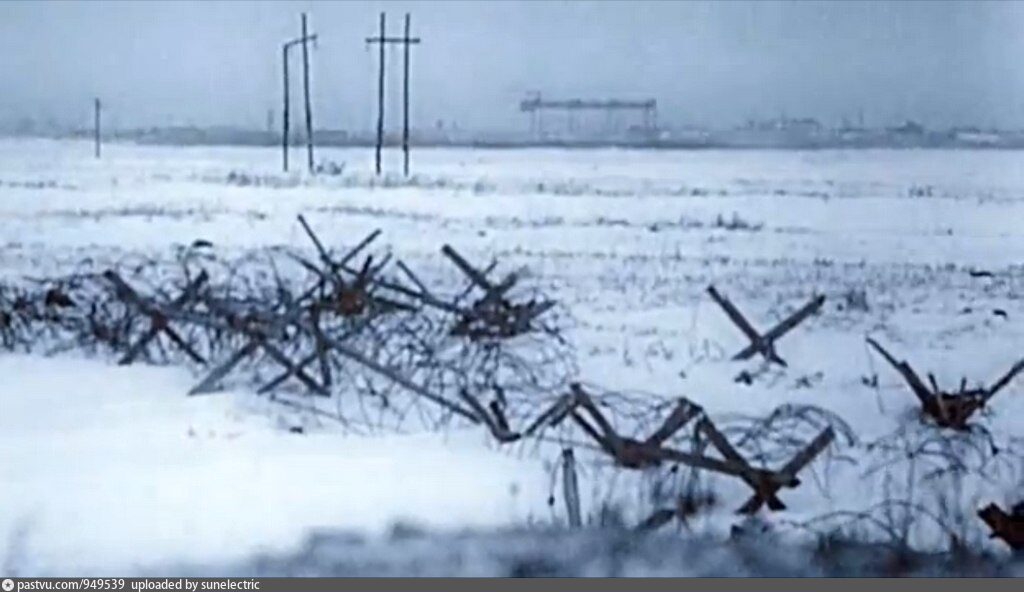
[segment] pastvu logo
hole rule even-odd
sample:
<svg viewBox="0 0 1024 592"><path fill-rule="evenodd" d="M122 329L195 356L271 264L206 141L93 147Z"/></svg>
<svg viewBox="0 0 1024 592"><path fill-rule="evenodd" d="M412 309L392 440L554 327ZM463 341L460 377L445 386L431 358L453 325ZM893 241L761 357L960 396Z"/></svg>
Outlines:
<svg viewBox="0 0 1024 592"><path fill-rule="evenodd" d="M10 592L14 589L15 585L14 581L9 578L4 578L0 584L0 588L5 592Z"/></svg>

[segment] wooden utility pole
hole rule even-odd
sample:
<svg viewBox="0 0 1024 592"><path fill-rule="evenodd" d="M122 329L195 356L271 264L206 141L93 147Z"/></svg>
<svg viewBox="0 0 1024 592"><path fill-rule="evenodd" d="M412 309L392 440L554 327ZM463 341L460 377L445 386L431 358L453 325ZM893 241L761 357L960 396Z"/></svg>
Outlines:
<svg viewBox="0 0 1024 592"><path fill-rule="evenodd" d="M378 113L375 158L375 166L376 174L380 175L382 171L381 157L382 149L384 126L384 103L385 81L385 46L384 42L386 27L386 15L383 11L380 15L379 50L378 85ZM374 43L371 39L367 43Z"/></svg>
<svg viewBox="0 0 1024 592"><path fill-rule="evenodd" d="M310 92L309 69L308 43L309 39L307 32L307 17L306 13L302 13L301 18L302 27L301 36L302 42L303 70L303 78L304 94L308 168L310 172L314 172L314 156L313 147L314 143Z"/></svg>
<svg viewBox="0 0 1024 592"><path fill-rule="evenodd" d="M289 164L288 155L290 127L289 63L288 54L289 49L301 43L305 51L307 41L316 41L317 35L306 35L305 19L303 14L303 36L289 41L282 45L283 78L282 147L283 170L287 173ZM308 66L305 85L306 93L306 102L307 134L310 166L312 170L312 136L310 132L312 125L311 113L309 107L308 78ZM303 62L308 65L308 59Z"/></svg>
<svg viewBox="0 0 1024 592"><path fill-rule="evenodd" d="M282 145L283 171L288 173L289 126L290 109L289 100L288 52L289 43L285 43L282 48L283 62L283 109L282 118L283 122Z"/></svg>
<svg viewBox="0 0 1024 592"><path fill-rule="evenodd" d="M405 14L405 35L400 38L387 38L386 33L386 14L381 12L379 36L365 39L368 44L379 43L378 100L377 136L375 156L375 166L376 172L379 176L382 171L381 157L384 138L384 106L385 84L385 44L402 44L404 48L404 86L403 109L404 113L403 134L404 172L407 177L409 173L409 75L410 45L419 44L421 39L410 37L411 18L409 14Z"/></svg>
<svg viewBox="0 0 1024 592"><path fill-rule="evenodd" d="M404 176L409 177L409 86L410 79L409 75L410 69L410 34L411 18L409 13L405 14L403 46L404 50L404 66L403 79L404 83L403 94L403 170Z"/></svg>
<svg viewBox="0 0 1024 592"><path fill-rule="evenodd" d="M95 154L95 158L99 159L101 156L101 102L99 98L94 98L94 132Z"/></svg>

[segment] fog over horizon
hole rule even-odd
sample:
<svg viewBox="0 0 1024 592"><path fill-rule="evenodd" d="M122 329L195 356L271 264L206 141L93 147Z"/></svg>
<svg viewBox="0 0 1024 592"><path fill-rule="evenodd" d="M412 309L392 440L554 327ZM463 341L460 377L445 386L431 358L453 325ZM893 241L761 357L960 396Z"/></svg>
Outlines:
<svg viewBox="0 0 1024 592"><path fill-rule="evenodd" d="M867 125L889 125L910 118L931 126L1024 128L1024 2L377 2L0 2L0 81L0 123L30 118L63 126L88 126L94 95L104 100L110 126L226 125L265 129L269 110L281 109L281 43L299 35L299 14L305 10L320 40L312 55L312 82L316 128L370 130L375 114L377 52L363 41L377 32L379 11L388 12L388 35L401 35L403 13L412 12L413 33L424 41L412 50L412 126L429 127L440 121L475 130L523 130L528 117L519 111L519 101L532 91L553 99L657 99L659 123L670 126L731 127L751 118L814 117L829 125L862 117ZM401 48L388 48L388 129L397 129L401 88ZM293 55L293 96L301 113L301 55Z"/></svg>

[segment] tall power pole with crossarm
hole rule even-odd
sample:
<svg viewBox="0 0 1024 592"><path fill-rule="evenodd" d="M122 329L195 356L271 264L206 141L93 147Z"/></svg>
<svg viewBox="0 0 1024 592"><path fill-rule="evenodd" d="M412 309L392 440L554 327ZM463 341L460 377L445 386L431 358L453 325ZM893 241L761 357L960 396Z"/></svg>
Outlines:
<svg viewBox="0 0 1024 592"><path fill-rule="evenodd" d="M283 78L283 107L282 118L283 132L282 136L283 170L287 173L289 164L288 156L290 127L289 65L288 53L291 48L299 44L303 45L304 59L304 81L306 112L307 144L309 167L311 171L313 167L312 128L312 117L310 107L308 76L308 54L306 46L307 42L315 42L317 38L316 34L311 35L307 34L305 13L303 14L302 23L302 36L287 42L282 46Z"/></svg>
<svg viewBox="0 0 1024 592"><path fill-rule="evenodd" d="M404 37L386 37L386 13L381 13L379 36L365 39L367 44L379 44L378 101L377 135L375 157L375 168L378 175L382 173L382 165L381 160L384 137L384 119L385 71L386 67L385 58L385 44L402 44L404 49L403 128L403 147L404 163L403 170L405 175L409 176L409 90L410 46L421 42L420 38L410 37L411 21L410 15L406 12Z"/></svg>
<svg viewBox="0 0 1024 592"><path fill-rule="evenodd" d="M308 34L306 13L302 13L301 18L301 29L303 69L304 105L306 132L308 169L312 172L314 169L314 157L313 148L314 144L310 88L308 42L310 38Z"/></svg>

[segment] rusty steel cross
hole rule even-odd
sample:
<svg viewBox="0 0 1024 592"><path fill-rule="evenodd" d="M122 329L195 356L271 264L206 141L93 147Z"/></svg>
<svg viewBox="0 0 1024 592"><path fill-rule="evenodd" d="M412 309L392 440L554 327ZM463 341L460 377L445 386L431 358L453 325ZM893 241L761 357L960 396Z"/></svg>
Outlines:
<svg viewBox="0 0 1024 592"><path fill-rule="evenodd" d="M514 272L507 275L504 279L497 283L492 282L486 275L493 266L483 271L476 268L449 245L443 245L442 251L470 280L472 284L483 292L483 296L474 302L468 309L460 310L460 319L451 330L452 335L468 337L472 340L492 338L511 338L531 331L535 320L555 306L554 301L540 301L532 300L522 303L511 302L506 296L518 282L519 276Z"/></svg>
<svg viewBox="0 0 1024 592"><path fill-rule="evenodd" d="M246 339L245 344L226 360L216 367L198 384L190 390L189 395L205 394L216 391L220 382L236 367L247 358L261 351L271 360L284 369L284 373L259 390L264 392L278 385L293 376L303 384L310 392L322 396L330 396L326 385L316 381L303 369L310 363L305 360L296 363L283 352L275 343L286 338L288 327L297 325L298 305L293 304L291 309L280 315L264 314L252 312L246 313L234 310L225 303L211 303L207 304L219 318L197 320L202 324L243 335Z"/></svg>
<svg viewBox="0 0 1024 592"><path fill-rule="evenodd" d="M162 333L173 343L194 361L204 365L206 361L170 324L171 318L194 304L202 287L208 282L208 274L204 271L189 283L179 296L166 305L160 304L143 297L113 270L106 270L102 276L113 286L115 295L126 304L131 305L150 319L150 328L133 344L129 347L123 357L118 361L120 365L129 365L146 350L147 346Z"/></svg>
<svg viewBox="0 0 1024 592"><path fill-rule="evenodd" d="M1024 359L1019 361L1006 373L990 386L982 386L975 388L968 388L966 378L962 379L957 391L950 392L944 391L939 387L934 375L930 373L927 375L931 386L926 385L908 362L897 359L872 338L866 338L868 345L881 355L901 376L918 399L925 414L931 417L938 426L964 431L969 429L968 420L979 410L985 407L990 400L1013 380L1024 368Z"/></svg>
<svg viewBox="0 0 1024 592"><path fill-rule="evenodd" d="M814 296L808 303L780 322L770 330L762 334L758 332L729 299L717 291L714 286L708 286L707 291L710 296L725 312L730 319L746 336L751 341L749 345L733 356L732 360L746 360L756 354L762 355L766 360L780 365L784 367L789 366L778 354L775 348L775 342L820 309L825 301L825 295Z"/></svg>
<svg viewBox="0 0 1024 592"><path fill-rule="evenodd" d="M564 396L532 423L522 434L529 435L543 427L553 427L568 416L622 467L636 469L656 467L666 462L673 462L732 476L743 480L755 493L738 509L738 513L754 514L764 505L775 512L787 508L776 494L783 488L794 488L801 485L797 475L833 442L836 432L829 426L800 450L781 469L773 470L753 467L715 426L699 406L681 398L661 426L645 440L641 441L619 435L590 396L579 384L573 384L569 395ZM721 460L701 454L689 453L664 446L665 442L696 417L700 417L696 428L721 455Z"/></svg>

